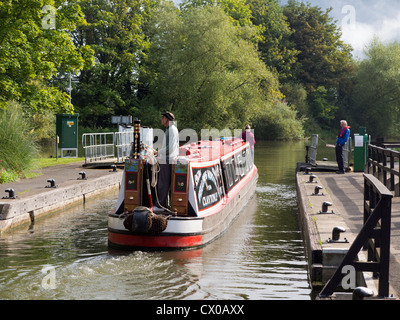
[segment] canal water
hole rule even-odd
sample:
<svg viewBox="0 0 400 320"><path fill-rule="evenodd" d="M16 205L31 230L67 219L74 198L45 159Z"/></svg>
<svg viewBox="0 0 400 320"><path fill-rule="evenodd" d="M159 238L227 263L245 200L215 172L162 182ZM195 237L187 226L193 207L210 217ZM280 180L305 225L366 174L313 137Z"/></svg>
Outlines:
<svg viewBox="0 0 400 320"><path fill-rule="evenodd" d="M190 251L154 252L131 252L109 251L107 245L107 214L115 205L117 196L114 192L57 214L37 221L33 226L25 226L1 236L0 241L0 299L255 299L311 299L311 291L308 281L305 254L297 214L295 179L296 162L305 160L304 142L256 142L255 162L259 170L259 178L255 196L239 217L224 235L204 248Z"/></svg>

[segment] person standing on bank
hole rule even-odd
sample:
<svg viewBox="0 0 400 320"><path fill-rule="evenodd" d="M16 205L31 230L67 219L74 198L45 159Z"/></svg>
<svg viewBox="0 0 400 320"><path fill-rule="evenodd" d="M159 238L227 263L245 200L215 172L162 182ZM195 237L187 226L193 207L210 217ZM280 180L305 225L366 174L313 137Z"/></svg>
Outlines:
<svg viewBox="0 0 400 320"><path fill-rule="evenodd" d="M170 186L171 182L171 171L172 165L175 161L179 153L179 134L178 130L176 126L175 119L174 115L170 112L162 113L161 124L166 127L162 148L158 152L158 160L160 164L160 169L157 186L158 200L158 204L163 207L167 207L167 200ZM156 206L152 209L154 210L161 209Z"/></svg>
<svg viewBox="0 0 400 320"><path fill-rule="evenodd" d="M350 126L347 125L347 121L345 120L341 120L340 123L341 128L339 134L339 136L337 137L335 149L336 153L336 158L338 166L338 171L335 172L338 174L344 174L345 172L344 165L343 152L343 148L344 146L347 142L350 135Z"/></svg>

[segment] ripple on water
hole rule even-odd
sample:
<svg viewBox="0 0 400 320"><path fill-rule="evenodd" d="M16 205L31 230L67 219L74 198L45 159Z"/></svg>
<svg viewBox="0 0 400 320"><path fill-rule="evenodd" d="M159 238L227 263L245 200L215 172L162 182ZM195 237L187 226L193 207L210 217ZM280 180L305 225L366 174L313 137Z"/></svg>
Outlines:
<svg viewBox="0 0 400 320"><path fill-rule="evenodd" d="M86 203L84 208L77 207L59 215L37 222L31 230L24 228L0 239L0 299L282 299L310 299L306 262L296 214L296 192L293 185L259 182L255 196L237 220L222 237L202 249L193 251L116 253L107 251L107 214L115 204L116 195ZM48 280L51 273L42 270L54 270L55 289L46 289L42 282Z"/></svg>

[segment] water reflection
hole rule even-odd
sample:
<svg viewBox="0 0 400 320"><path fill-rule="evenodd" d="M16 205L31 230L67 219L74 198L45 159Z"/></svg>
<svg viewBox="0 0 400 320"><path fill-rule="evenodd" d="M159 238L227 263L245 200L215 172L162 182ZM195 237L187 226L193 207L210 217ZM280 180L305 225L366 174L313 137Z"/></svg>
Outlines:
<svg viewBox="0 0 400 320"><path fill-rule="evenodd" d="M109 251L107 245L107 213L115 205L117 193L88 202L83 208L79 206L48 218L37 221L32 228L22 227L0 238L0 299L310 299L310 290L307 279L307 270L304 251L298 224L294 174L296 162L304 159L304 144L292 143L257 143L256 160L260 175L255 195L244 211L223 236L204 248L190 251L154 252L131 252ZM55 289L46 289L43 282L49 274L43 270L54 270Z"/></svg>

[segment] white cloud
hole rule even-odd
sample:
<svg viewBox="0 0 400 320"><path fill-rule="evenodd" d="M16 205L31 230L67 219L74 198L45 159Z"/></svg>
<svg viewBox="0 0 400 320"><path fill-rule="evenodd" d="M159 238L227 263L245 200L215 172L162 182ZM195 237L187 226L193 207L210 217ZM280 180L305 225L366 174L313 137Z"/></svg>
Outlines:
<svg viewBox="0 0 400 320"><path fill-rule="evenodd" d="M400 12L397 12L397 14L395 18L389 19L385 19L382 23L381 29L380 32L380 38L384 41L399 41L400 39Z"/></svg>
<svg viewBox="0 0 400 320"><path fill-rule="evenodd" d="M333 19L342 30L342 40L354 47L353 56L360 58L364 57L363 52L366 46L369 45L375 34L383 43L388 43L396 41L400 42L400 1L396 0L305 0L300 0L305 3L309 2L313 6L319 6L324 10L332 6L331 15ZM355 18L353 24L352 16L351 6L354 10ZM280 2L284 4L288 2L283 0Z"/></svg>
<svg viewBox="0 0 400 320"><path fill-rule="evenodd" d="M353 55L356 57L363 57L363 51L366 46L370 44L374 36L376 36L384 43L390 43L396 41L400 41L400 11L393 17L387 17L380 15L378 19L367 21L369 22L363 22L356 18L356 22L352 25L348 24L341 24L342 30L342 39L347 43L351 44L354 50Z"/></svg>
<svg viewBox="0 0 400 320"><path fill-rule="evenodd" d="M342 37L343 41L349 44L353 47L353 56L357 58L364 58L363 50L368 45L376 34L382 42L387 43L396 41L400 42L400 0L305 0L298 1L309 3L313 6L320 6L323 10L332 7L331 15L333 19L342 30ZM287 0L280 0L281 5L287 4ZM178 5L183 0L172 0ZM354 21L352 16L353 12L355 16Z"/></svg>
<svg viewBox="0 0 400 320"><path fill-rule="evenodd" d="M353 49L353 56L356 58L360 58L364 57L363 52L365 48L371 41L376 31L375 31L374 27L365 23L357 22L354 27L346 26L342 26L342 40L346 43L350 44Z"/></svg>

